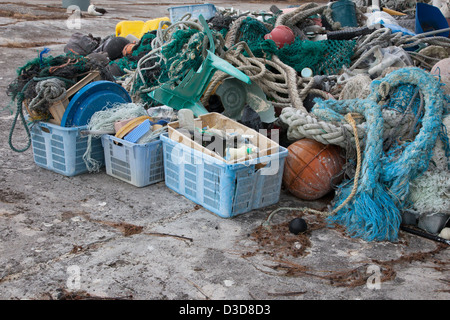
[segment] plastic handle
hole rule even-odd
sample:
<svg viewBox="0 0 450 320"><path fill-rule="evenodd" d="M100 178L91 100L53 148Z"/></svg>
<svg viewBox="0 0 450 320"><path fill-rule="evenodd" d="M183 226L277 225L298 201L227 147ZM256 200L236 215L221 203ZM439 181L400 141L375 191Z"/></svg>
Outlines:
<svg viewBox="0 0 450 320"><path fill-rule="evenodd" d="M230 75L248 84L252 83L250 79L246 74L242 72L226 61L220 58L215 55L215 45L213 37L208 25L203 15L199 15L199 20L205 31L210 43L210 49L208 50L208 54L207 58L210 62L213 67Z"/></svg>
<svg viewBox="0 0 450 320"><path fill-rule="evenodd" d="M210 48L209 50L213 53L215 53L215 47L214 40L212 36L211 30L210 30L208 25L204 17L200 13L198 20L199 18L199 21L203 27L209 40Z"/></svg>
<svg viewBox="0 0 450 320"><path fill-rule="evenodd" d="M40 123L39 126L42 131L47 133L51 134L51 129L48 125L44 123Z"/></svg>
<svg viewBox="0 0 450 320"><path fill-rule="evenodd" d="M219 70L228 74L240 80L245 83L250 84L251 82L250 78L246 74L242 72L232 65L226 61L220 58L208 51L208 55L207 57L210 61L212 66Z"/></svg>

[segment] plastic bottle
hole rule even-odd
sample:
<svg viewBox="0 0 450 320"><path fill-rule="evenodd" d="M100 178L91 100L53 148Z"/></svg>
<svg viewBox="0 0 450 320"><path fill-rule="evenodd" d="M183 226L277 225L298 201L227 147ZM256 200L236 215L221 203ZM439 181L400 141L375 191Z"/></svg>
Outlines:
<svg viewBox="0 0 450 320"><path fill-rule="evenodd" d="M227 160L237 160L245 157L249 154L250 154L254 152L254 150L253 146L249 145L244 145L238 148L229 148L227 151Z"/></svg>
<svg viewBox="0 0 450 320"><path fill-rule="evenodd" d="M366 14L367 18L366 25L370 27L370 26L378 24L384 24L400 26L397 22L394 17L387 13L382 11L374 11L374 12Z"/></svg>
<svg viewBox="0 0 450 320"><path fill-rule="evenodd" d="M390 67L404 67L412 65L412 62L405 50L401 48L395 47L384 48L380 49L381 54L383 55L382 60L377 63L369 68L368 72L370 76L374 77L375 76L379 76L382 72L384 70Z"/></svg>
<svg viewBox="0 0 450 320"><path fill-rule="evenodd" d="M182 109L178 111L179 128L186 129L190 131L193 131L195 126L194 125L194 115L192 110L188 109Z"/></svg>

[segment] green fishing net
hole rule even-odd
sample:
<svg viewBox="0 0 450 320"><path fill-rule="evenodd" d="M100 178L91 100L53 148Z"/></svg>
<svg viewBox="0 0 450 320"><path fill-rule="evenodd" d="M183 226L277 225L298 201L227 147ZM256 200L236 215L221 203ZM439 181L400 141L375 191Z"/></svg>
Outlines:
<svg viewBox="0 0 450 320"><path fill-rule="evenodd" d="M210 45L207 41L206 33L198 30L189 28L190 29L181 29L174 32L171 37L171 41L165 44L161 49L161 58L158 62L154 59L149 59L145 64L141 66L143 70L142 74L146 84L142 83L141 77L136 77L136 81L134 86L133 93L139 92L142 87L149 88L163 84L170 83L175 85L182 81L188 72L192 70L197 71L200 67L206 54L206 48ZM142 101L151 105L155 102L146 93L142 93L140 96Z"/></svg>
<svg viewBox="0 0 450 320"><path fill-rule="evenodd" d="M161 70L161 76L160 80L164 82L171 81L175 83L183 79L188 71L193 70L197 70L201 65L204 59L204 40L207 34L194 29L188 29L186 30L179 30L174 33L172 41L162 48L161 54L165 57L166 61Z"/></svg>
<svg viewBox="0 0 450 320"><path fill-rule="evenodd" d="M275 43L271 40L263 40L274 44L261 46L265 50L275 50L270 53L277 55L282 62L291 67L299 73L305 68L310 68L315 75L329 75L338 74L343 66L350 66L356 42L344 40L326 40L316 41L302 40L297 37L294 42L285 46L280 49L276 48Z"/></svg>
<svg viewBox="0 0 450 320"><path fill-rule="evenodd" d="M114 64L118 65L121 70L135 70L137 66L138 61L145 55L152 50L152 41L156 37L155 33L151 32L146 32L142 37L136 49L135 48L130 56L126 56L116 60L110 62L110 64Z"/></svg>
<svg viewBox="0 0 450 320"><path fill-rule="evenodd" d="M264 40L264 36L270 32L270 31L264 24L253 18L247 17L242 23L239 29L241 35L239 40L246 42L253 54L257 57L264 57L271 59L272 54L276 53L277 47L273 41L268 41Z"/></svg>
<svg viewBox="0 0 450 320"><path fill-rule="evenodd" d="M78 81L90 71L96 68L85 58L70 52L69 53L56 56L43 56L32 59L21 67L17 69L17 77L8 85L7 93L11 98L11 102L16 101L21 104L25 99L29 101L38 95L35 89L37 82L52 78L60 79L67 89ZM43 103L38 110L32 110L42 118L49 118L50 114L48 111L49 103Z"/></svg>
<svg viewBox="0 0 450 320"><path fill-rule="evenodd" d="M296 38L294 42L279 49L273 40L265 40L264 36L270 32L268 25L261 22L251 17L247 17L242 23L239 30L239 40L247 43L253 54L257 57L269 59L276 55L286 64L299 72L306 67L311 68L316 75L324 75L337 74L344 65L349 67L356 42L355 41L337 40L311 41ZM142 77L136 76L131 95L139 94L142 101L150 106L154 103L148 94L148 89L168 83L175 85L179 84L191 70L197 71L206 57L206 50L210 46L205 32L195 29L187 28L177 30L171 34L171 39L161 47L158 59L147 59L139 66ZM113 62L117 64L122 69L135 70L139 59L152 50L151 43L155 36L154 33L149 33L144 36L137 50L134 50L132 55ZM226 24L222 23L211 30L214 38L226 34Z"/></svg>
<svg viewBox="0 0 450 320"><path fill-rule="evenodd" d="M329 75L336 74L341 70L343 66L349 66L354 52L356 41L352 40L326 40L318 41L302 40L297 36L293 43L284 46L280 49L276 46L275 42L269 39L265 41L264 36L271 31L261 22L248 16L243 22L239 30L242 35L239 41L245 41L248 45L252 52L257 57L271 59L273 55L278 56L281 61L294 69L298 72L307 67L311 68L314 74L319 75Z"/></svg>

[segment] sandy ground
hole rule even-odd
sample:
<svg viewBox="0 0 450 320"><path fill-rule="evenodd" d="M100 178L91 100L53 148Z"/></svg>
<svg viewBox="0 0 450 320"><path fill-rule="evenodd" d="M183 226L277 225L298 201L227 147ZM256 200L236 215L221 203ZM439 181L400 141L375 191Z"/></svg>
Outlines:
<svg viewBox="0 0 450 320"><path fill-rule="evenodd" d="M138 188L107 175L104 170L98 173L67 177L39 167L34 162L32 149L19 153L11 150L8 140L16 106L8 106L7 87L16 75L16 69L35 57L44 46L51 48L53 54L60 53L73 31L67 27L67 11L61 8L60 1L30 1L26 3L0 1L0 102L0 129L3 133L0 144L0 299L62 299L75 296L79 298L87 297L165 300L269 300L388 299L449 300L449 248L436 242L401 232L398 243L371 243L347 237L341 229L327 227L322 218L309 214L304 215L310 229L304 234L295 237L287 229L287 224L295 215L289 211L283 211L272 217L270 230L260 227L277 207L303 207L326 208L330 198L312 202L302 202L283 190L279 204L228 219L220 218L167 188L163 182L143 188ZM108 9L108 14L101 17L83 17L78 31L104 37L114 32L117 22L128 19L150 19L167 15L167 7L182 3L169 1L163 4L128 1L97 1L98 5ZM272 2L233 2L209 1L218 6L246 9L268 10ZM28 140L20 121L12 135L15 147L25 146ZM276 2L279 6L292 4Z"/></svg>

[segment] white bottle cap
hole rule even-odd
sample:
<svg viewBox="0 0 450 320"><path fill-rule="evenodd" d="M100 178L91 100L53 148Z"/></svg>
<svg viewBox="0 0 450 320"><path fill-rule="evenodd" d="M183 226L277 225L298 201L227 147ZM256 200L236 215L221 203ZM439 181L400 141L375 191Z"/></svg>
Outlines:
<svg viewBox="0 0 450 320"><path fill-rule="evenodd" d="M301 75L304 78L308 78L313 76L313 73L311 69L309 68L304 68L303 70L302 68Z"/></svg>

